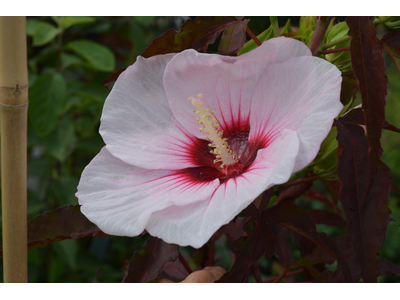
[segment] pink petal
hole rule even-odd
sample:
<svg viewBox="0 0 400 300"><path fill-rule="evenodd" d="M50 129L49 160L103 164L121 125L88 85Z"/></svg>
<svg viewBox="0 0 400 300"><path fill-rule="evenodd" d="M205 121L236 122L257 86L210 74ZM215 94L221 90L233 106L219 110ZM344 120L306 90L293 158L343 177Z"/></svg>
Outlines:
<svg viewBox="0 0 400 300"><path fill-rule="evenodd" d="M270 65L261 77L253 95L250 120L250 135L249 140L261 140L275 135L284 129L294 130L298 135L300 142L300 150L296 159L295 172L307 166L315 157L323 140L330 130L334 119L339 113L343 107L340 102L341 72L333 65L319 58L313 57L295 57L279 64Z"/></svg>
<svg viewBox="0 0 400 300"><path fill-rule="evenodd" d="M195 122L196 115L192 112L194 108L188 98L195 97L200 93L204 95L202 102L204 107L212 110L222 129L234 131L238 128L242 128L248 125L251 103L255 87L261 76L271 64L283 61L295 56L311 56L310 52L305 44L293 39L281 37L266 41L261 46L254 50L238 57L230 57L218 55L201 54L193 50L188 50L176 55L167 66L164 79L164 85L171 109L175 117L190 134L203 139L207 134L199 132L199 126Z"/></svg>
<svg viewBox="0 0 400 300"><path fill-rule="evenodd" d="M196 165L190 157L190 147L193 143L186 131L179 125L172 115L168 103L162 83L165 67L176 54L168 54L145 59L139 56L137 61L120 75L105 103L101 120L100 133L107 145L107 149L116 157L128 163L149 169L179 169Z"/></svg>
<svg viewBox="0 0 400 300"><path fill-rule="evenodd" d="M256 159L248 171L240 176L231 179L220 185L209 201L200 201L184 206L178 206L174 205L154 213L151 217L146 228L151 235L159 237L169 243L174 243L183 246L189 245L193 247L198 248L205 244L212 235L223 225L228 223L241 211L246 207L260 194L265 190L274 185L286 182L290 176L295 163L295 158L298 152L299 142L295 131L284 130L281 134L271 141L267 148L259 150Z"/></svg>
<svg viewBox="0 0 400 300"><path fill-rule="evenodd" d="M184 205L209 199L219 184L219 180L204 182L196 182L174 170L147 170L130 165L115 157L104 147L101 151L84 170L79 184L77 195L82 213L92 222L105 232L112 235L136 236L142 233L151 215L172 205Z"/></svg>

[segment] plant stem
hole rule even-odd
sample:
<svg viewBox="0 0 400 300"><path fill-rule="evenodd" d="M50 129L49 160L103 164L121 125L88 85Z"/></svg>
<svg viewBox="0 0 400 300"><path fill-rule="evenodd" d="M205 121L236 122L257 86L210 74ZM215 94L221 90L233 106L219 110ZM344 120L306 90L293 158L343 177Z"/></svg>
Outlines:
<svg viewBox="0 0 400 300"><path fill-rule="evenodd" d="M332 49L323 51L319 52L322 54L336 53L338 52L349 51L350 49L350 47L343 47L341 48Z"/></svg>
<svg viewBox="0 0 400 300"><path fill-rule="evenodd" d="M310 43L309 48L311 51L313 56L318 56L319 54L319 47L324 38L326 31L327 30L329 25L332 18L333 17L322 17L317 20L315 29Z"/></svg>
<svg viewBox="0 0 400 300"><path fill-rule="evenodd" d="M300 269L292 272L285 273L284 277L281 277L282 275L283 273L281 275L274 277L268 279L263 281L263 283L274 282L280 277L282 278L280 278L278 282L284 278L285 277L289 277L304 272L304 269Z"/></svg>
<svg viewBox="0 0 400 300"><path fill-rule="evenodd" d="M250 30L248 26L246 26L246 31L249 35L255 42L258 46L261 46L262 43L258 40L257 36L255 36L255 34Z"/></svg>
<svg viewBox="0 0 400 300"><path fill-rule="evenodd" d="M339 44L344 42L350 40L350 37L347 35L343 37L335 40L333 41L320 46L319 49L321 51L325 50Z"/></svg>
<svg viewBox="0 0 400 300"><path fill-rule="evenodd" d="M26 36L26 17L0 17L0 103L1 125L1 137L2 151L1 155L2 189L3 245L4 282L27 282L27 127L28 93L27 59Z"/></svg>
<svg viewBox="0 0 400 300"><path fill-rule="evenodd" d="M188 273L191 274L193 272L189 265L188 264L185 259L181 254L179 251L179 256L178 256L180 261L183 265Z"/></svg>
<svg viewBox="0 0 400 300"><path fill-rule="evenodd" d="M280 35L279 25L278 21L278 17L276 16L270 16L270 21L272 26L273 32L275 37L279 37Z"/></svg>
<svg viewBox="0 0 400 300"><path fill-rule="evenodd" d="M279 188L279 191L283 190L296 185L301 184L305 182L314 181L320 178L318 177L320 176L311 176L313 177L309 177L293 181L294 182L290 182L284 185Z"/></svg>

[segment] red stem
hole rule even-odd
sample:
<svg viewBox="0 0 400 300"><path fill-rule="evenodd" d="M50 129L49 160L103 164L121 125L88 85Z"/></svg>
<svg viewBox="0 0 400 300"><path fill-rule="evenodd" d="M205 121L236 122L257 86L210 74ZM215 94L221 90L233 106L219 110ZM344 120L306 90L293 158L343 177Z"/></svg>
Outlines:
<svg viewBox="0 0 400 300"><path fill-rule="evenodd" d="M286 269L283 273L276 277L270 278L266 280L263 281L263 283L274 282L278 282L284 278L285 277L289 277L304 272L304 269L300 269L292 272L288 272L288 274ZM279 281L276 281L277 280Z"/></svg>
<svg viewBox="0 0 400 300"><path fill-rule="evenodd" d="M179 259L189 274L191 274L193 272L189 265L188 264L185 259L181 254L182 253L178 252L179 254Z"/></svg>
<svg viewBox="0 0 400 300"><path fill-rule="evenodd" d="M350 49L350 47L341 47L343 48L332 49L319 52L322 54L337 53L335 52L349 51Z"/></svg>
<svg viewBox="0 0 400 300"><path fill-rule="evenodd" d="M332 18L333 17L321 17L317 20L313 36L309 45L309 49L311 50L313 56L318 56L319 54L319 46L323 40L324 37L329 25Z"/></svg>
<svg viewBox="0 0 400 300"><path fill-rule="evenodd" d="M257 36L255 36L255 34L250 30L248 26L246 26L246 31L248 34L255 42L258 46L261 46L262 43L258 40Z"/></svg>
<svg viewBox="0 0 400 300"><path fill-rule="evenodd" d="M283 190L296 185L301 184L305 182L314 181L320 178L318 177L320 176L311 176L313 177L309 177L302 179L301 179L288 183L284 185L279 188L279 191Z"/></svg>

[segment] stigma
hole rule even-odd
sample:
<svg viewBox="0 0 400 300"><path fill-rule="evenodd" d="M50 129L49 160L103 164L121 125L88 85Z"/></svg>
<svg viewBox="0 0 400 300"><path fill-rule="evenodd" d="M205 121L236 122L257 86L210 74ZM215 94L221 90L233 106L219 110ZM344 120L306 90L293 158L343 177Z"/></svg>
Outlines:
<svg viewBox="0 0 400 300"><path fill-rule="evenodd" d="M199 132L204 132L208 135L204 138L210 142L208 146L214 149L209 151L217 157L213 162L214 164L221 163L221 168L234 164L238 162L237 154L231 150L230 146L227 138L223 138L223 130L221 130L218 122L214 115L213 111L209 109L205 109L201 100L203 97L202 93L197 95L198 99L190 96L188 99L196 109L192 111L199 116L195 121L200 125Z"/></svg>

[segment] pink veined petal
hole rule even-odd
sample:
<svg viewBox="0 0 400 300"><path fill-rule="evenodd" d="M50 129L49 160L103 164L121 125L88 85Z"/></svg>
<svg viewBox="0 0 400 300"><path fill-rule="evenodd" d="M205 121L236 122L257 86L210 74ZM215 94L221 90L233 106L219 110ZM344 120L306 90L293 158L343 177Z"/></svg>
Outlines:
<svg viewBox="0 0 400 300"><path fill-rule="evenodd" d="M188 146L193 143L187 133L174 118L168 104L162 82L165 68L175 54L167 54L146 59L139 56L135 64L126 69L119 77L105 102L101 119L100 133L107 145L107 149L116 157L130 164L149 169L178 169L195 166L190 157L190 150Z"/></svg>
<svg viewBox="0 0 400 300"><path fill-rule="evenodd" d="M152 235L160 238L169 243L174 243L183 246L189 245L196 248L203 246L214 233L223 225L228 223L241 211L246 207L260 194L265 190L274 185L283 183L287 181L292 173L299 147L299 141L295 132L288 130L284 130L280 135L273 139L267 148L259 150L256 158L252 165L247 172L220 185L209 201L200 201L184 206L171 206L152 214L146 227L147 231Z"/></svg>
<svg viewBox="0 0 400 300"><path fill-rule="evenodd" d="M330 130L334 119L339 113L343 107L340 101L341 73L335 66L319 58L313 57L295 57L279 64L270 65L260 79L253 95L250 120L250 133L249 140L258 140L276 135L284 129L294 130L298 135L300 142L300 149L293 172L295 172L307 166L315 157L323 140Z"/></svg>
<svg viewBox="0 0 400 300"><path fill-rule="evenodd" d="M196 97L200 92L204 97L202 101L204 107L212 110L222 129L234 131L248 125L251 103L255 87L260 77L271 64L278 63L297 56L311 56L310 51L304 43L284 37L267 40L261 46L254 50L237 57L230 57L218 55L201 54L193 50L188 50L178 54L173 58L166 68L164 79L164 85L171 109L175 117L189 133L202 139L206 136L205 132L200 132L195 120L197 116L193 111L194 107L187 99L191 97Z"/></svg>
<svg viewBox="0 0 400 300"><path fill-rule="evenodd" d="M174 170L148 170L130 165L115 157L104 147L101 151L84 170L78 188L77 196L83 214L103 231L108 234L126 236L136 236L142 233L151 215L156 212L172 205L184 205L210 198L212 194L219 185L219 179L208 182L195 182Z"/></svg>

